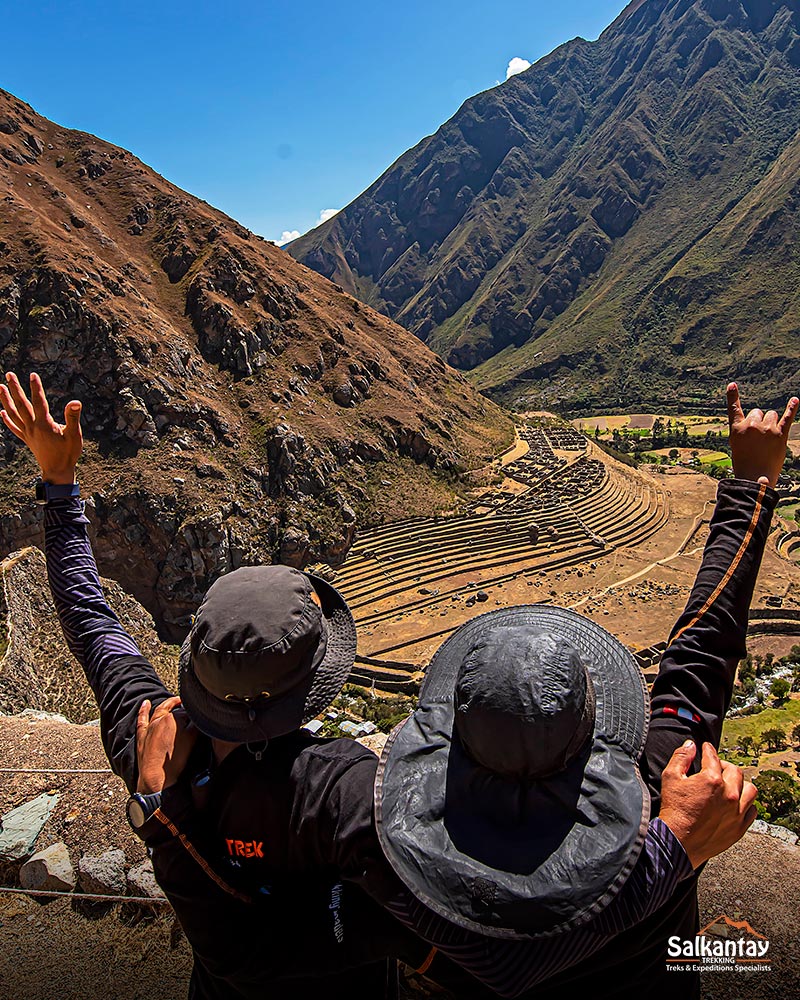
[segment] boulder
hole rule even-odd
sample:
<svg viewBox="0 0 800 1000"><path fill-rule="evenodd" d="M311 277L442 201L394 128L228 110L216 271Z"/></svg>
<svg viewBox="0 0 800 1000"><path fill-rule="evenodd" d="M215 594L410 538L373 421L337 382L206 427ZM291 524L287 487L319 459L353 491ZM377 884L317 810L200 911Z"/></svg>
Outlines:
<svg viewBox="0 0 800 1000"><path fill-rule="evenodd" d="M79 860L79 878L81 887L85 892L106 895L117 895L124 894L126 889L125 854L122 849L109 849L97 856L85 855Z"/></svg>
<svg viewBox="0 0 800 1000"><path fill-rule="evenodd" d="M792 845L798 844L798 835L788 828L778 825L765 822L761 820L755 820L750 828L751 832L770 836L787 844Z"/></svg>
<svg viewBox="0 0 800 1000"><path fill-rule="evenodd" d="M59 795L44 793L19 806L0 817L0 860L8 861L21 860L31 853L38 836L58 801Z"/></svg>
<svg viewBox="0 0 800 1000"><path fill-rule="evenodd" d="M58 842L33 855L20 869L19 876L21 888L36 890L50 890L62 892L71 892L76 886L76 877L66 844Z"/></svg>
<svg viewBox="0 0 800 1000"><path fill-rule="evenodd" d="M343 407L348 407L353 404L355 397L353 386L348 381L334 388L333 395L333 399L336 404Z"/></svg>
<svg viewBox="0 0 800 1000"><path fill-rule="evenodd" d="M151 861L147 859L140 864L130 869L127 874L126 882L128 895L141 897L156 898L165 898L165 894L156 880Z"/></svg>
<svg viewBox="0 0 800 1000"><path fill-rule="evenodd" d="M70 720L62 714L53 712L41 711L35 709L26 708L22 712L18 713L20 717L31 719L33 721L44 722L69 723Z"/></svg>

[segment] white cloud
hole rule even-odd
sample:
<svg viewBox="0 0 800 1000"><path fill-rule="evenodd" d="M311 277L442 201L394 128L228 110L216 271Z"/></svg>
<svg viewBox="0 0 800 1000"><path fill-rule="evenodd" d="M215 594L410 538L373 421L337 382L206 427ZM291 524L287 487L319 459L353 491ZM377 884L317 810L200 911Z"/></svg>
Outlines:
<svg viewBox="0 0 800 1000"><path fill-rule="evenodd" d="M280 238L272 241L278 246L282 246L296 239L302 234L297 230L290 231L286 230L281 233ZM340 211L340 209L326 208L321 211L319 216L311 228L313 229L332 218Z"/></svg>
<svg viewBox="0 0 800 1000"><path fill-rule="evenodd" d="M298 231L294 230L292 231L283 231L279 239L272 241L278 246L282 246L298 238L302 234Z"/></svg>
<svg viewBox="0 0 800 1000"><path fill-rule="evenodd" d="M527 60L518 56L511 59L508 64L506 72L506 80L513 76L525 72L532 64Z"/></svg>

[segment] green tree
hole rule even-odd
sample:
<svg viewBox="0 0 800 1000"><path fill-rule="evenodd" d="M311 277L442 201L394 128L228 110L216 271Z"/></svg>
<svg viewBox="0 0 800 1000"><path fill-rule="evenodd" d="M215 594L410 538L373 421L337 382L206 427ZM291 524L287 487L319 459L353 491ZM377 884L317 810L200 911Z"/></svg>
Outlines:
<svg viewBox="0 0 800 1000"><path fill-rule="evenodd" d="M655 418L652 429L652 446L655 450L661 447L664 439L664 424L661 418Z"/></svg>
<svg viewBox="0 0 800 1000"><path fill-rule="evenodd" d="M752 756L757 753L755 738L749 735L745 735L740 741L740 746L743 753L748 756Z"/></svg>
<svg viewBox="0 0 800 1000"><path fill-rule="evenodd" d="M785 827L800 836L800 810L797 810L776 819L776 824Z"/></svg>
<svg viewBox="0 0 800 1000"><path fill-rule="evenodd" d="M789 680L785 678L775 678L772 682L770 688L770 693L775 700L776 704L780 705L786 700L791 688L791 684Z"/></svg>
<svg viewBox="0 0 800 1000"><path fill-rule="evenodd" d="M677 448L672 448L669 452L669 458L674 461L678 459L679 455L679 452Z"/></svg>
<svg viewBox="0 0 800 1000"><path fill-rule="evenodd" d="M776 770L768 770L758 775L753 781L758 791L758 797L756 801L760 817L771 822L781 817L788 816L800 808L800 786L788 775Z"/></svg>
<svg viewBox="0 0 800 1000"><path fill-rule="evenodd" d="M774 752L784 749L786 744L786 735L782 729L776 728L771 728L761 732L761 737L769 752Z"/></svg>
<svg viewBox="0 0 800 1000"><path fill-rule="evenodd" d="M791 733L791 737L792 743L795 747L800 748L800 722L793 727Z"/></svg>

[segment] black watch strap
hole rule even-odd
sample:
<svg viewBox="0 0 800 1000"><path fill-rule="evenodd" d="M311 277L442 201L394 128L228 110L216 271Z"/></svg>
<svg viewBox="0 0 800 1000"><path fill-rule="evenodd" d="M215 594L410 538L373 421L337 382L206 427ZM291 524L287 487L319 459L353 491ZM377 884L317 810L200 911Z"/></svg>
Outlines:
<svg viewBox="0 0 800 1000"><path fill-rule="evenodd" d="M127 803L126 810L127 819L131 827L138 836L144 839L153 831L154 827L152 820L155 813L161 806L161 792L145 794L137 792L130 796Z"/></svg>
<svg viewBox="0 0 800 1000"><path fill-rule="evenodd" d="M36 483L36 489L35 496L37 503L43 504L52 500L72 498L80 496L80 488L78 483L68 484L51 484L39 478Z"/></svg>

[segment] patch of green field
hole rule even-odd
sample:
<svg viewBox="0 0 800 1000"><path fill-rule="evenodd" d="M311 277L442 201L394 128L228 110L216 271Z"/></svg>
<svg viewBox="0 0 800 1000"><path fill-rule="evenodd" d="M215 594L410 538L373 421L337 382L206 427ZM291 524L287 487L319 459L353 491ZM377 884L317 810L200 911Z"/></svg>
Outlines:
<svg viewBox="0 0 800 1000"><path fill-rule="evenodd" d="M788 733L800 720L800 699L792 698L779 708L767 708L759 713L739 718L726 719L724 723L721 744L721 749L728 748L738 745L744 736L756 736L768 729L775 728L781 728Z"/></svg>
<svg viewBox="0 0 800 1000"><path fill-rule="evenodd" d="M791 503L783 504L778 506L777 511L778 515L783 518L789 520L797 520L797 513L800 508L800 502L793 502Z"/></svg>
<svg viewBox="0 0 800 1000"><path fill-rule="evenodd" d="M731 463L730 457L726 453L719 451L712 451L705 454L701 454L698 461L702 464L718 464L725 467L729 467Z"/></svg>

